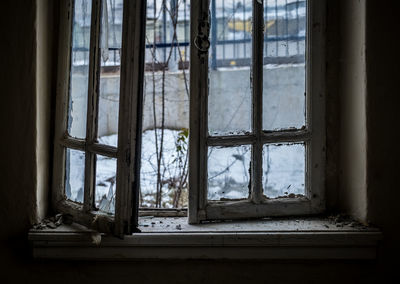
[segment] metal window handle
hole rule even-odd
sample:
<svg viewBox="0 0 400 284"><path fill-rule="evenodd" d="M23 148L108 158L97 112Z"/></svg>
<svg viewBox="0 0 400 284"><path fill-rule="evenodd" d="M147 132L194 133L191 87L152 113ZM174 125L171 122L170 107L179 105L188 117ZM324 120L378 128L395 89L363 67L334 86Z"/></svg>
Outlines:
<svg viewBox="0 0 400 284"><path fill-rule="evenodd" d="M200 54L202 54L207 53L211 45L209 37L210 25L209 17L209 13L203 13L199 21L198 26L198 31L196 36L194 40L194 45L198 50Z"/></svg>
<svg viewBox="0 0 400 284"><path fill-rule="evenodd" d="M202 34L198 34L195 38L194 40L194 44L197 49L202 53L207 53L210 46L210 41L207 35Z"/></svg>

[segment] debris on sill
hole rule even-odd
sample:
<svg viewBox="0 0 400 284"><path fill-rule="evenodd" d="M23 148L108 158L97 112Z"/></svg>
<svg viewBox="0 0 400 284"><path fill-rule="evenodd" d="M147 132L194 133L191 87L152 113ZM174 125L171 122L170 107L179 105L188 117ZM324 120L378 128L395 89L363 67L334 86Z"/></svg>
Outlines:
<svg viewBox="0 0 400 284"><path fill-rule="evenodd" d="M57 215L47 218L43 219L42 221L33 225L33 228L36 230L52 229L56 229L58 227L63 224L67 225L71 225L73 222L73 216L69 214L55 214Z"/></svg>
<svg viewBox="0 0 400 284"><path fill-rule="evenodd" d="M69 225L67 226L73 225L73 216L69 214L61 214L61 213L54 216L43 219L42 221L33 225L33 229L36 230L47 230L49 229L54 230L61 226L62 225ZM101 242L101 235L99 232L92 230L89 231L90 235L90 239L92 243L98 246Z"/></svg>
<svg viewBox="0 0 400 284"><path fill-rule="evenodd" d="M338 215L334 215L328 216L329 223L339 228L346 226L353 227L351 228L365 229L368 227L367 226L354 219L350 216L343 214L336 214ZM325 226L328 228L328 225Z"/></svg>

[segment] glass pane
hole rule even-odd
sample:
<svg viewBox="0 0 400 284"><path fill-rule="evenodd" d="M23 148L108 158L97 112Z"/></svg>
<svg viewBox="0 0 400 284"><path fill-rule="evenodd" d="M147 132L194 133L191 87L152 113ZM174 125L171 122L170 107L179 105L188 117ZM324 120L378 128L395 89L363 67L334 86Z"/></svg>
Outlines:
<svg viewBox="0 0 400 284"><path fill-rule="evenodd" d="M292 0L264 0L264 20L265 24L264 43L263 91L263 130L270 131L285 129L299 129L305 126L305 59L306 11L306 1Z"/></svg>
<svg viewBox="0 0 400 284"><path fill-rule="evenodd" d="M83 203L84 199L84 194L85 160L85 153L81 151L69 149L66 149L66 171L65 190L65 194L68 199L76 202Z"/></svg>
<svg viewBox="0 0 400 284"><path fill-rule="evenodd" d="M70 83L69 96L68 119L68 132L70 136L80 138L85 138L86 134L86 125L87 103L88 87L89 65L90 32L91 22L91 7L92 2L89 0L75 0L74 9L72 33L71 58Z"/></svg>
<svg viewBox="0 0 400 284"><path fill-rule="evenodd" d="M209 51L209 85L208 108L208 130L210 135L231 135L247 133L251 131L251 123L252 119L251 102L250 72L252 44L251 36L252 10L252 0L241 1L211 1L211 31L210 39L211 45Z"/></svg>
<svg viewBox="0 0 400 284"><path fill-rule="evenodd" d="M304 144L270 144L268 145L264 145L263 150L263 190L265 195L270 198L285 197L294 197L305 194L305 148Z"/></svg>
<svg viewBox="0 0 400 284"><path fill-rule="evenodd" d="M109 213L115 213L115 203L116 181L116 175L117 161L115 158L111 158L99 155L97 155L96 170L96 176L95 199L95 203L97 208L102 211Z"/></svg>
<svg viewBox="0 0 400 284"><path fill-rule="evenodd" d="M189 118L189 68L190 10L190 1L177 1L149 0L147 4L146 41L144 84L143 128L142 139L141 178L140 207L170 208L187 207L188 158L187 153Z"/></svg>
<svg viewBox="0 0 400 284"><path fill-rule="evenodd" d="M122 29L123 7L123 0L108 0L102 2L103 4L101 27L100 48L100 76L99 99L98 130L99 142L105 144L112 146L117 146L118 123L120 88L120 61L121 49ZM116 137L102 139L102 137L107 137L114 136Z"/></svg>
<svg viewBox="0 0 400 284"><path fill-rule="evenodd" d="M249 189L250 175L249 171L250 167L251 151L251 146L247 145L242 146L232 147L209 147L208 156L208 200L226 200L245 199L249 197Z"/></svg>

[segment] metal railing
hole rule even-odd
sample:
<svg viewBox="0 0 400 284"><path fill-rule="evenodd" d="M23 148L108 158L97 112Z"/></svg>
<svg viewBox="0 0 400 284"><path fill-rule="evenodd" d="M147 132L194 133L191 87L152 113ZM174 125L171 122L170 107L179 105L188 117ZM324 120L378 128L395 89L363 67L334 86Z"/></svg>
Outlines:
<svg viewBox="0 0 400 284"><path fill-rule="evenodd" d="M250 66L251 62L252 40L251 30L252 20L252 0L211 0L210 15L211 24L210 39L210 68L215 69L220 67L237 66ZM189 36L190 25L189 0L148 0L146 36L146 63L149 64L155 61L162 65L172 47L174 60L172 62L177 63L178 69L187 68L189 60ZM302 63L305 59L306 19L306 0L264 0L264 20L265 24L264 41L264 64L277 64ZM120 49L116 47L109 47L109 62L104 65L120 65ZM86 48L73 48L73 57L78 60L80 56L75 53L88 52ZM174 39L173 33L177 33Z"/></svg>

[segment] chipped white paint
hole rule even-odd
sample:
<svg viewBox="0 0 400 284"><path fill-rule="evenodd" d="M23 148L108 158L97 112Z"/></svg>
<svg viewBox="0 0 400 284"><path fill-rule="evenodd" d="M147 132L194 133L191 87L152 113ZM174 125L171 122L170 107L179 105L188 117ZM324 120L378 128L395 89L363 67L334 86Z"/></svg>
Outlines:
<svg viewBox="0 0 400 284"><path fill-rule="evenodd" d="M208 112L207 108L208 90L208 53L202 52L195 48L191 49L191 91L190 108L191 112L190 139L190 156L189 223L197 223L202 220L240 218L290 215L313 214L323 212L325 205L324 197L325 151L325 97L324 82L325 78L324 43L325 19L325 1L309 0L307 5L308 13L306 79L306 128L295 131L282 131L271 133L265 133L262 128L263 58L263 27L264 23L262 1L253 0L253 29L252 96L253 114L252 133L247 135L214 137L208 136L207 123ZM251 195L248 201L214 202L207 202L207 146L233 146L252 143L251 182ZM305 186L306 190L304 198L271 200L264 198L262 186L262 148L264 143L294 142L303 141L306 146L306 169ZM202 19L209 9L209 1L200 1L192 6L191 36L193 40Z"/></svg>

